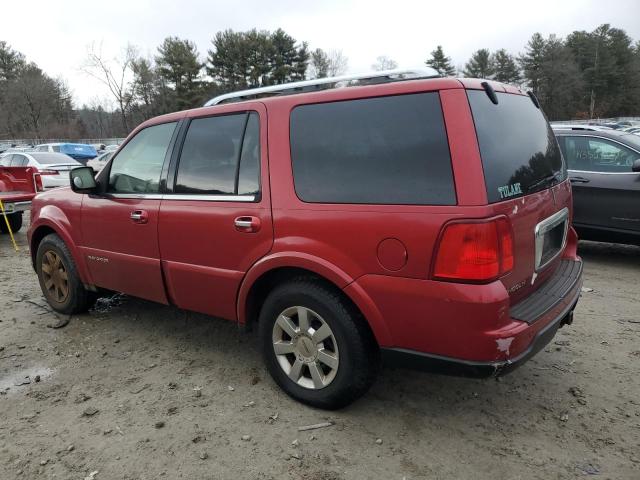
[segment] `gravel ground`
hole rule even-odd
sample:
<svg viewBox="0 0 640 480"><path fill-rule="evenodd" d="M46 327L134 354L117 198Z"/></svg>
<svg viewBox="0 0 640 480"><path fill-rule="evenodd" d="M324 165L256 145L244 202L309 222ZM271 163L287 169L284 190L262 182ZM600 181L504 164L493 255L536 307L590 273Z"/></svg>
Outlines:
<svg viewBox="0 0 640 480"><path fill-rule="evenodd" d="M580 249L585 262L585 291L576 311L574 325L562 329L548 348L523 367L498 381L461 379L385 368L369 394L348 408L337 412L314 410L293 401L277 388L263 368L254 334L243 334L231 323L128 297L115 297L88 314L73 316L67 325L53 329L68 318L54 315L46 306L30 264L24 230L16 236L23 250L14 254L7 236L0 237L0 478L117 479L351 479L368 478L401 479L563 479L567 478L640 479L640 300L640 248L583 242ZM330 421L333 426L300 432L298 427Z"/></svg>

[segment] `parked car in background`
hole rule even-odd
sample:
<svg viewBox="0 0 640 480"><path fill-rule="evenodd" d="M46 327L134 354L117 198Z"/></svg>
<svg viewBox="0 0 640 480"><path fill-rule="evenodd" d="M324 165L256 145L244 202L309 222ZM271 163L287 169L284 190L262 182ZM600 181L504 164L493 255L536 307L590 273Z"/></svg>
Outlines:
<svg viewBox="0 0 640 480"><path fill-rule="evenodd" d="M32 167L39 173L42 178L42 184L45 189L69 185L69 170L83 165L63 153L35 152L13 152L0 155L0 165L4 166L21 167Z"/></svg>
<svg viewBox="0 0 640 480"><path fill-rule="evenodd" d="M275 381L292 397L317 407L338 409L365 393L377 375L381 355L388 362L454 374L488 377L509 372L544 348L562 325L571 324L582 281L582 262L576 254L577 237L571 226L571 188L556 140L535 98L512 86L477 80L445 78L398 79L378 72L369 76L378 84L300 93L306 87L336 84L336 79L321 79L222 95L206 107L161 116L139 125L97 177L89 166L72 170L72 188L43 193L34 200L29 237L32 258L45 298L54 310L68 314L88 309L100 288L124 293L258 327L265 363Z"/></svg>
<svg viewBox="0 0 640 480"><path fill-rule="evenodd" d="M602 241L621 243L640 244L640 137L632 134L617 131L554 130L567 164L573 191L574 213L574 225L581 238Z"/></svg>
<svg viewBox="0 0 640 480"><path fill-rule="evenodd" d="M93 159L87 161L86 165L91 167L96 173L100 171L106 164L110 160L114 153L113 151L109 152L106 152Z"/></svg>
<svg viewBox="0 0 640 480"><path fill-rule="evenodd" d="M92 145L71 143L51 143L47 144L41 144L34 147L34 151L39 152L52 152L65 154L84 165L87 161L96 157L97 155L96 149Z"/></svg>
<svg viewBox="0 0 640 480"><path fill-rule="evenodd" d="M610 127L600 125L578 124L557 124L551 123L551 126L554 131L559 129L564 130L578 130L601 131L610 131L613 129Z"/></svg>

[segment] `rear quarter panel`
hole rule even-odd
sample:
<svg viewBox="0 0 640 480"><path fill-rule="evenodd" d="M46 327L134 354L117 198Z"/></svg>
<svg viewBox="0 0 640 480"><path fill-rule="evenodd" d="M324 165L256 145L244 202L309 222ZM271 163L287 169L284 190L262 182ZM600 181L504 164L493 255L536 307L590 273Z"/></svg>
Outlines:
<svg viewBox="0 0 640 480"><path fill-rule="evenodd" d="M471 181L481 170L478 150L473 133L469 107L459 82L448 79L425 82L411 82L373 87L338 89L329 94L282 97L274 101L264 100L268 107L271 184L275 239L272 252L296 252L320 258L342 270L353 280L366 273L415 278L427 278L430 269L431 255L442 224L449 219L467 215L465 209L458 206L431 206L309 203L303 202L296 195L292 173L289 137L291 112L296 106L309 103L365 98L376 95L412 93L442 89L441 100L452 158L459 204L480 205L486 202L486 194L482 182ZM386 239L398 239L406 248L406 264L400 268L392 270L380 264L377 253L380 242Z"/></svg>

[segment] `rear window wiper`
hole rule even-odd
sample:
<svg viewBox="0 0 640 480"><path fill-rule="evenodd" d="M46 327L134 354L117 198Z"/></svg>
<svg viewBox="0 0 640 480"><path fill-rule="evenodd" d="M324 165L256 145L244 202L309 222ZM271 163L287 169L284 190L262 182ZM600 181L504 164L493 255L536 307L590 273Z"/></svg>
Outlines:
<svg viewBox="0 0 640 480"><path fill-rule="evenodd" d="M529 192L544 184L547 185L551 186L551 182L553 182L553 180L557 180L561 173L557 172L546 176L531 184L527 186L527 192Z"/></svg>

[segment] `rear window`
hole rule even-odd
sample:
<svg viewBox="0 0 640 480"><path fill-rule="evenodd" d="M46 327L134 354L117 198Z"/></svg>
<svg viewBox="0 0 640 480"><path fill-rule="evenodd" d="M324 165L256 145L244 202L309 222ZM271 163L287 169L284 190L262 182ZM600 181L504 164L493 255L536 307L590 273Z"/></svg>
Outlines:
<svg viewBox="0 0 640 480"><path fill-rule="evenodd" d="M456 203L450 156L438 93L417 94L383 97L298 106L291 114L291 154L296 194L302 200L308 202L334 203L451 205Z"/></svg>
<svg viewBox="0 0 640 480"><path fill-rule="evenodd" d="M64 154L58 153L31 152L30 154L38 163L43 165L64 164L73 164L82 165L72 158Z"/></svg>
<svg viewBox="0 0 640 480"><path fill-rule="evenodd" d="M566 170L555 136L541 110L536 108L529 96L501 93L497 93L498 105L493 104L485 92L481 90L471 90L467 92L473 115L483 166L488 199L492 203L540 191L560 182L566 178Z"/></svg>

